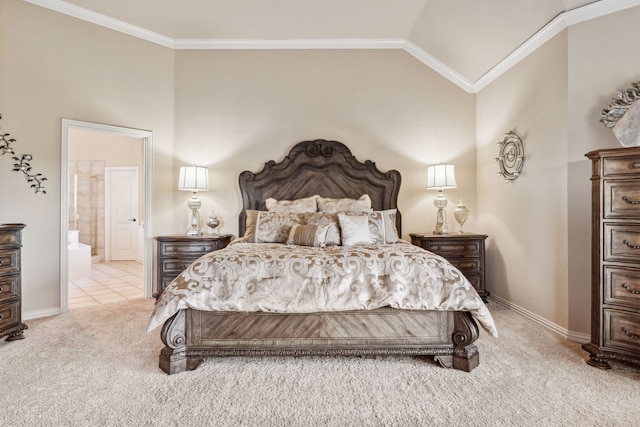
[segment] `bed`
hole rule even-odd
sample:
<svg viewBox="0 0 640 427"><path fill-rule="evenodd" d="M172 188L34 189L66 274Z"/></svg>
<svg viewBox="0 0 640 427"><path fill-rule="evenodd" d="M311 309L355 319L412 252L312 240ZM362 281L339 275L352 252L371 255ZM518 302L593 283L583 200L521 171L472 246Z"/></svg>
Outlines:
<svg viewBox="0 0 640 427"><path fill-rule="evenodd" d="M279 163L271 159L260 172L243 171L238 178L243 205L239 217L239 238L225 248L199 258L169 284L159 297L147 327L149 331L161 327L161 339L165 346L160 353L160 367L167 375L195 369L204 358L228 356L381 355L412 355L432 357L444 367L470 371L479 365L479 351L474 343L479 335L478 323L491 335L498 336L491 314L468 280L445 259L401 240L401 213L396 209L401 177L398 171L381 172L372 161L358 161L344 144L336 141L316 140L299 142Z"/></svg>

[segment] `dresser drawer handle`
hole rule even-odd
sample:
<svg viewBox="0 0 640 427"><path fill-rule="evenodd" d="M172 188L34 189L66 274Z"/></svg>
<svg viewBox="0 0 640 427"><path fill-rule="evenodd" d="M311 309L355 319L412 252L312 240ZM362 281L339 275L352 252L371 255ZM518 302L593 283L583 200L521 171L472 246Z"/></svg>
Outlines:
<svg viewBox="0 0 640 427"><path fill-rule="evenodd" d="M206 246L204 246L200 249L203 251L205 251L207 249Z"/></svg>
<svg viewBox="0 0 640 427"><path fill-rule="evenodd" d="M4 314L2 313L0 313L0 319L1 321L4 317Z"/></svg>
<svg viewBox="0 0 640 427"><path fill-rule="evenodd" d="M622 327L621 329L623 333L624 333L628 336L633 339L640 340L640 335L636 335L630 332L626 327Z"/></svg>
<svg viewBox="0 0 640 427"><path fill-rule="evenodd" d="M0 266L4 265L3 264L3 260L1 258L0 260Z"/></svg>
<svg viewBox="0 0 640 427"><path fill-rule="evenodd" d="M0 286L0 293L4 292L4 287L2 286Z"/></svg>
<svg viewBox="0 0 640 427"><path fill-rule="evenodd" d="M636 169L640 169L640 162L633 162L631 165L632 168Z"/></svg>
<svg viewBox="0 0 640 427"><path fill-rule="evenodd" d="M623 240L623 243L630 248L635 249L640 249L640 246L631 244L629 241L629 240L624 239L626 240Z"/></svg>
<svg viewBox="0 0 640 427"><path fill-rule="evenodd" d="M629 292L629 293L633 294L640 295L640 291L638 290L631 289L627 283L624 283L620 286L623 288Z"/></svg>
<svg viewBox="0 0 640 427"><path fill-rule="evenodd" d="M628 204L635 205L639 205L640 203L640 201L635 200L631 200L629 197L625 196L623 196L622 199L624 201Z"/></svg>

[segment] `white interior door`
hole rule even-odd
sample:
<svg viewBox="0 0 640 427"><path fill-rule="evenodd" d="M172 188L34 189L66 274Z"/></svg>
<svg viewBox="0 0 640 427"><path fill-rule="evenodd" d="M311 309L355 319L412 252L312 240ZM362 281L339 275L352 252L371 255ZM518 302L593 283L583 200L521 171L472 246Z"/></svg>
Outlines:
<svg viewBox="0 0 640 427"><path fill-rule="evenodd" d="M138 215L139 208L138 195L138 167L120 167L118 168L106 168L107 182L107 195L106 217L108 225L108 231L107 260L135 260L137 255L137 232L139 220Z"/></svg>

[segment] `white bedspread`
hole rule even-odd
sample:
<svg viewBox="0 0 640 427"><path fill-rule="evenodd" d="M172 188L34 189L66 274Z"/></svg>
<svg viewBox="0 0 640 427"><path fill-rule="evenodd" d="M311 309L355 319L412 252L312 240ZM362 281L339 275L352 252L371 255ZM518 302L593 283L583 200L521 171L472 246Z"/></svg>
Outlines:
<svg viewBox="0 0 640 427"><path fill-rule="evenodd" d="M404 309L449 310L468 311L488 333L497 337L497 331L490 312L473 287L463 275L445 259L421 248L403 241L396 244L344 247L338 246L320 248L279 244L249 243L233 243L224 249L212 252L198 259L169 284L158 300L147 327L148 331L155 329L180 310L189 308L208 311L278 312L299 313L371 309L387 306Z"/></svg>

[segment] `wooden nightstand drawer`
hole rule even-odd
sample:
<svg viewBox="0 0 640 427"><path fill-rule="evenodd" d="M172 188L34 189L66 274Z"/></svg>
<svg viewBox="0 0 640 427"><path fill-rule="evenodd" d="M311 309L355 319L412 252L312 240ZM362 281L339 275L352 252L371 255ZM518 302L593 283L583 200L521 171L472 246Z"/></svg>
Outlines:
<svg viewBox="0 0 640 427"><path fill-rule="evenodd" d="M15 276L0 277L0 303L7 300L18 297L19 284L18 282L19 278L16 274Z"/></svg>
<svg viewBox="0 0 640 427"><path fill-rule="evenodd" d="M479 257L481 254L481 247L484 243L476 240L470 241L457 239L453 240L446 240L442 239L437 241L428 241L421 247L445 257L451 256L460 257Z"/></svg>
<svg viewBox="0 0 640 427"><path fill-rule="evenodd" d="M640 269L634 268L629 268L610 266L605 266L604 271L604 304L620 304L640 308Z"/></svg>
<svg viewBox="0 0 640 427"><path fill-rule="evenodd" d="M219 249L217 242L196 242L192 243L174 242L161 242L160 247L159 256L173 256L186 255L191 257L195 255L204 254Z"/></svg>
<svg viewBox="0 0 640 427"><path fill-rule="evenodd" d="M446 257L456 268L460 269L463 273L468 272L477 272L481 271L482 267L482 260L479 258L450 258Z"/></svg>
<svg viewBox="0 0 640 427"><path fill-rule="evenodd" d="M160 274L172 274L176 276L181 272L185 270L196 259L159 259L159 270Z"/></svg>

